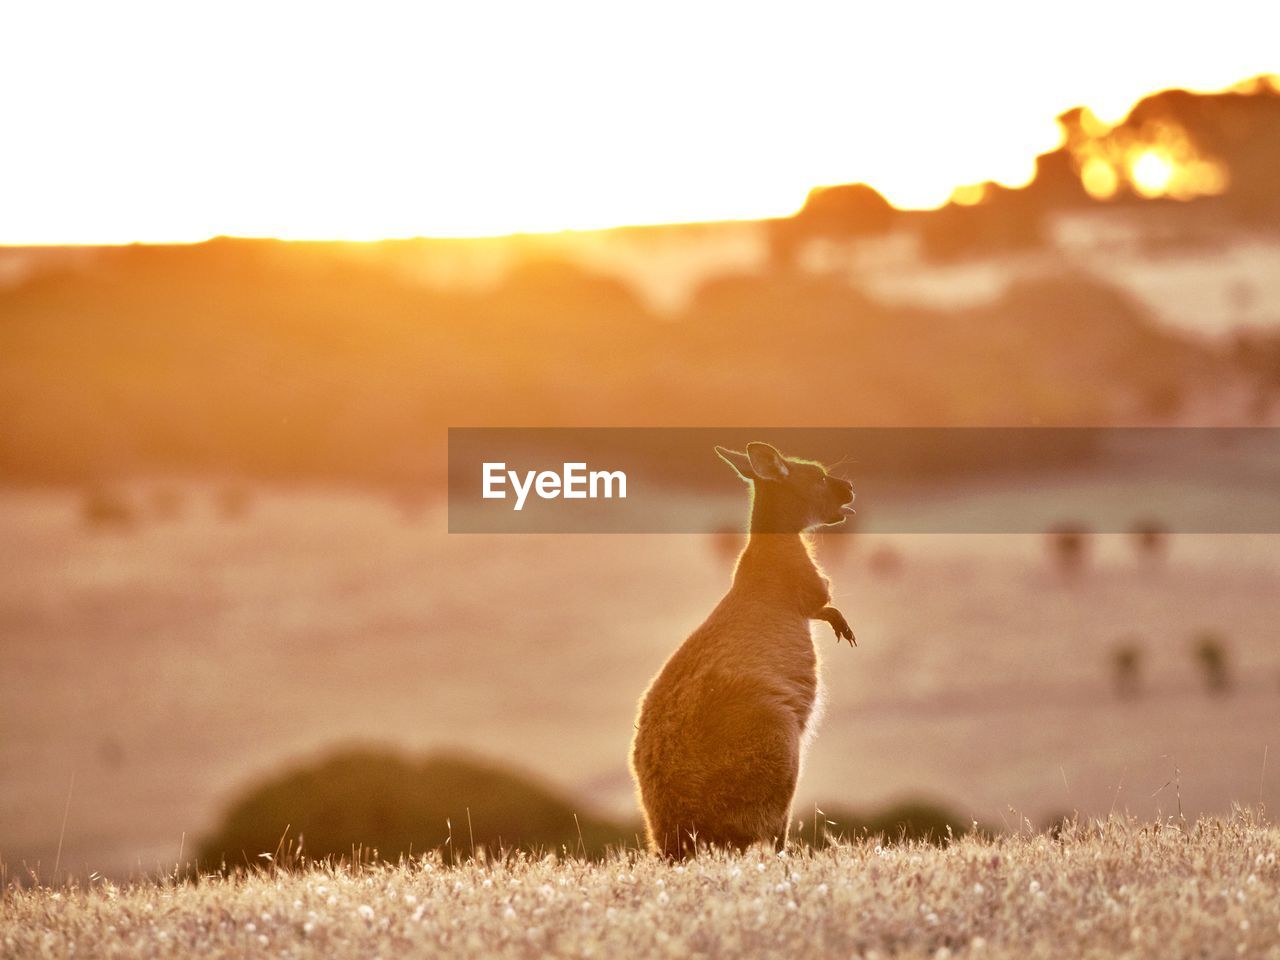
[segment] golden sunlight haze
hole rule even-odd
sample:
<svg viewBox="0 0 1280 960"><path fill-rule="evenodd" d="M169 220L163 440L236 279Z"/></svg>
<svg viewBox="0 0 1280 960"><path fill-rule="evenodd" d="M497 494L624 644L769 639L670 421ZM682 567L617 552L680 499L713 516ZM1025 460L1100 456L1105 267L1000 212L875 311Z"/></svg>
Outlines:
<svg viewBox="0 0 1280 960"><path fill-rule="evenodd" d="M767 14L714 3L691 10L660 4L624 19L587 4L437 6L372 4L355 19L302 4L183 6L138 2L104 8L62 2L14 8L0 15L0 85L23 93L7 105L7 149L0 153L0 244L194 241L215 235L364 240L416 235L467 236L787 215L815 185L865 181L902 208L939 207L961 186L989 181L1020 187L1033 176L1035 156L1059 144L1056 114L1082 103L1113 124L1143 95L1172 85L1211 91L1280 67L1271 42L1277 15L1251 3L1218 3L1212 19L1149 16L1149 10L1104 3L1077 4L1049 28L1028 29L1020 6L1001 1L928 9L810 2ZM1095 157L1084 173L1089 192L1105 197L1123 175L1147 195L1215 193L1212 169L1183 168L1176 144L1106 170Z"/></svg>

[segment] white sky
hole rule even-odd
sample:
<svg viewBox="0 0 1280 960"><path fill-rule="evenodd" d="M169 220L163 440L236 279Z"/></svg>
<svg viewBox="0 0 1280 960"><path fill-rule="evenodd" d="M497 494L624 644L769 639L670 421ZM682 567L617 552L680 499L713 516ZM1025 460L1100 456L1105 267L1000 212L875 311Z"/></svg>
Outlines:
<svg viewBox="0 0 1280 960"><path fill-rule="evenodd" d="M863 3L452 3L69 2L9 0L0 5L0 243L108 242L194 240L217 234L359 239L419 235L464 235L782 214L795 209L813 185L866 180L902 206L941 204L956 185L991 179L1017 185L1030 177L1034 155L1057 144L1054 115L1078 103L1116 120L1144 93L1174 85L1213 90L1280 66L1280 4L1225 1L1199 5L1087 0L1062 6L1021 2Z"/></svg>

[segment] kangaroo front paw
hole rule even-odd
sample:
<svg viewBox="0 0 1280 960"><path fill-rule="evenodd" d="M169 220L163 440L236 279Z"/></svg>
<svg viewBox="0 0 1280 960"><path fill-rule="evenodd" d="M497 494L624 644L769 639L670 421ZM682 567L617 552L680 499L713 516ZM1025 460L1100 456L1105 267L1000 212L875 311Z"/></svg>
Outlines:
<svg viewBox="0 0 1280 960"><path fill-rule="evenodd" d="M856 641L853 632L843 614L833 607L828 606L819 611L817 617L826 621L832 626L838 641L847 640L851 647L856 646Z"/></svg>

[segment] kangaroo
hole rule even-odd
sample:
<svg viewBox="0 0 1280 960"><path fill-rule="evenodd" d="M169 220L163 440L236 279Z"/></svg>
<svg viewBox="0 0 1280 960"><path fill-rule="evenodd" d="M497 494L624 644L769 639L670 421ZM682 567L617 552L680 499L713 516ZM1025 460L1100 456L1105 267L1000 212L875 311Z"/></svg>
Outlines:
<svg viewBox="0 0 1280 960"><path fill-rule="evenodd" d="M829 583L820 573L801 534L808 529L843 522L855 497L851 482L829 475L820 463L788 458L766 443L754 442L742 453L716 447L716 451L751 487L750 535L736 566L729 592L668 660L641 699L630 761L645 819L650 849L671 858L684 858L706 844L741 850L757 842L785 845L792 801L805 750L815 730L822 698L817 656L808 621L821 618L852 646L856 640L844 616L830 604Z"/></svg>

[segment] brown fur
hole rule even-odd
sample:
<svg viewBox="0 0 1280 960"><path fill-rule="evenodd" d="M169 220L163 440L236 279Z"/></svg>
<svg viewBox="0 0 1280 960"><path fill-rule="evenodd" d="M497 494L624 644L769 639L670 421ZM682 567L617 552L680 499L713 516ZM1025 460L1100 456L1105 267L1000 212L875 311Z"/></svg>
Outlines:
<svg viewBox="0 0 1280 960"><path fill-rule="evenodd" d="M748 447L751 463L741 454L722 453L753 485L751 536L737 563L731 588L705 621L673 654L642 697L631 758L652 849L669 856L685 856L703 843L740 849L756 842L785 843L793 797L806 744L813 731L820 702L819 663L808 622L816 617L830 621L840 637L853 638L842 615L829 605L829 585L816 566L800 530L835 521L840 506L852 500L852 488L846 481L829 478L819 465L783 459L782 476L769 478L769 451L781 461L781 455L763 443ZM823 492L816 492L814 468L821 473Z"/></svg>

